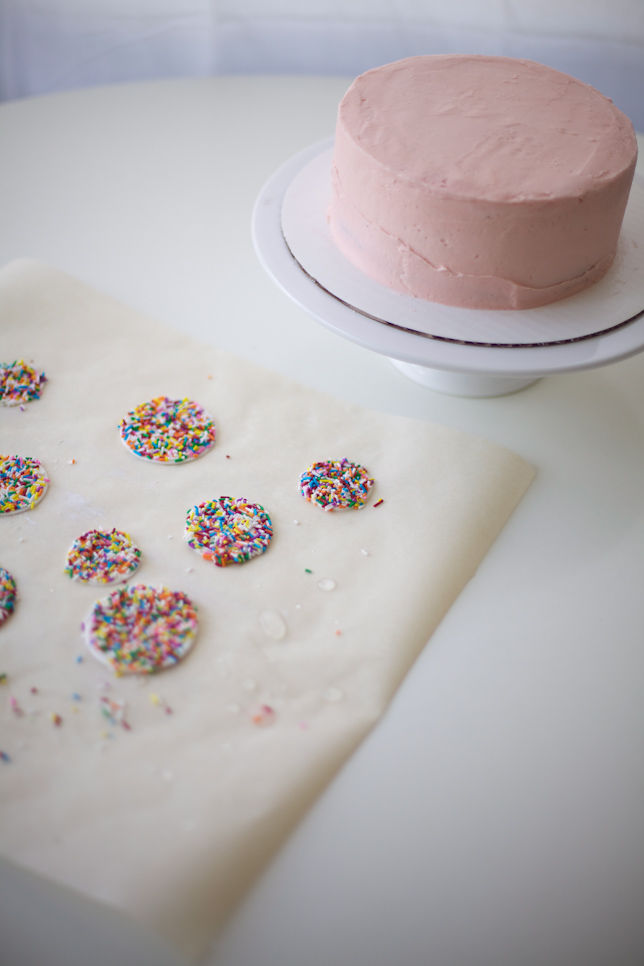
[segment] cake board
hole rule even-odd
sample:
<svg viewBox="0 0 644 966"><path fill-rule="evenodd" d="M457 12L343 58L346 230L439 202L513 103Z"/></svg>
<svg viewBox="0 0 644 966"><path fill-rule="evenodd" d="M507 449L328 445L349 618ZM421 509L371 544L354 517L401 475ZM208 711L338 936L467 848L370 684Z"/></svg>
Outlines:
<svg viewBox="0 0 644 966"><path fill-rule="evenodd" d="M305 148L279 168L260 191L253 213L252 233L257 256L268 275L309 316L343 337L387 357L398 370L416 382L443 393L472 397L495 396L515 392L549 375L599 367L627 358L644 350L644 181L636 175L615 260L606 277L583 293L542 308L518 311L486 311L445 306L393 292L365 276L343 257L331 239L326 213L329 196L333 137Z"/></svg>

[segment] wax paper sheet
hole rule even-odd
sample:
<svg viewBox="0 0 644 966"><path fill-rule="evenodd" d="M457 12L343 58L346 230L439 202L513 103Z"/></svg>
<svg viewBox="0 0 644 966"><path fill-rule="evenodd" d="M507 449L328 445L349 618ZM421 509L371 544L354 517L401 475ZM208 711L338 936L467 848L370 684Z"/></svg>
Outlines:
<svg viewBox="0 0 644 966"><path fill-rule="evenodd" d="M382 415L324 395L167 329L65 275L33 262L15 262L0 273L0 362L23 358L48 374L41 400L14 409L0 407L0 452L41 459L52 481L47 495L33 511L0 519L0 563L15 576L19 597L15 612L0 628L0 702L1 748L9 760L0 763L0 849L7 858L131 915L196 960L288 832L385 710L396 688L520 500L534 473L522 459L496 444L440 426ZM82 641L81 622L104 590L72 581L64 573L66 551L76 537L92 527L125 529L143 553L135 581L187 592L199 609L198 641L181 665L146 678L118 677L93 657ZM215 447L200 459L180 466L137 460L119 440L118 423L137 404L159 395L193 399L213 415L219 431ZM268 510L276 533L267 552L244 565L219 568L195 555L183 538L186 511L196 503L223 495L247 498ZM344 458L363 464L377 481L363 510L327 513L301 499L299 474L314 461ZM260 618L266 611L279 615L287 632L279 639L268 636Z"/></svg>

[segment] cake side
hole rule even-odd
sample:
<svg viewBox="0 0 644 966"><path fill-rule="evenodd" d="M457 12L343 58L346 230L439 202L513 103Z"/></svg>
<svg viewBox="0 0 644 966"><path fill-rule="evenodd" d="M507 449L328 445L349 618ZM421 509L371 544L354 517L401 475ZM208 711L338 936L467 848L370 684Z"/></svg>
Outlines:
<svg viewBox="0 0 644 966"><path fill-rule="evenodd" d="M445 304L476 308L531 308L573 295L601 279L612 263L635 166L637 146L631 122L603 95L567 75L528 61L503 58L443 55L412 58L370 71L355 80L339 107L329 214L331 233L341 252L366 275L395 290Z"/></svg>

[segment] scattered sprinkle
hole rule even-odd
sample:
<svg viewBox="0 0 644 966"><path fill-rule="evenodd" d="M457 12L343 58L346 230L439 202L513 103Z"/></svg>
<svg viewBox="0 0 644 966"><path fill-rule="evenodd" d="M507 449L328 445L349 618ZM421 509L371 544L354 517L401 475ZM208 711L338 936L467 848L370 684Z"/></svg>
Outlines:
<svg viewBox="0 0 644 966"><path fill-rule="evenodd" d="M117 698L110 698L103 695L100 699L100 706L102 715L114 726L120 725L126 730L131 730L131 726L126 719L126 700Z"/></svg>
<svg viewBox="0 0 644 966"><path fill-rule="evenodd" d="M0 403L6 406L14 406L18 405L24 410L23 404L39 399L42 388L47 380L44 372L40 374L22 360L11 363L0 363Z"/></svg>
<svg viewBox="0 0 644 966"><path fill-rule="evenodd" d="M275 611L269 610L265 610L260 614L259 619L260 624L265 634L272 639L279 640L285 637L287 630L286 623L280 614Z"/></svg>
<svg viewBox="0 0 644 966"><path fill-rule="evenodd" d="M157 707L161 707L163 711L167 714L172 714L172 709L166 702L162 697L152 692L149 696L150 703Z"/></svg>
<svg viewBox="0 0 644 966"><path fill-rule="evenodd" d="M265 552L272 538L273 527L269 516L261 505L250 503L245 499L222 496L217 500L207 501L191 508L187 514L185 537L190 547L217 566L222 567L232 564L241 564Z"/></svg>
<svg viewBox="0 0 644 966"><path fill-rule="evenodd" d="M336 583L333 579L329 578L325 578L318 581L318 586L321 590L326 591L330 591L336 588Z"/></svg>
<svg viewBox="0 0 644 966"><path fill-rule="evenodd" d="M138 406L123 419L119 426L121 440L138 457L161 462L180 463L197 459L214 446L216 435L215 425L211 417L196 403L186 398L175 400L160 396Z"/></svg>
<svg viewBox="0 0 644 966"><path fill-rule="evenodd" d="M75 659L75 663L79 664L83 662L83 657L82 655L78 655ZM81 628L84 632L85 628L84 623L83 625L82 623Z"/></svg>
<svg viewBox="0 0 644 966"><path fill-rule="evenodd" d="M294 525L299 525L299 521L296 519L292 522L294 522Z"/></svg>
<svg viewBox="0 0 644 966"><path fill-rule="evenodd" d="M107 530L93 529L83 534L75 540L67 554L65 573L72 579L94 584L105 584L127 581L140 565L141 552L133 543L129 534L115 529Z"/></svg>
<svg viewBox="0 0 644 966"><path fill-rule="evenodd" d="M16 585L13 578L6 569L0 567L0 626L13 612L15 607L16 597ZM0 683L3 683L7 680L6 675L0 675Z"/></svg>
<svg viewBox="0 0 644 966"><path fill-rule="evenodd" d="M11 763L11 759L9 755L4 751L0 751L0 758L3 762L7 763Z"/></svg>
<svg viewBox="0 0 644 966"><path fill-rule="evenodd" d="M82 696L78 693L72 693L72 700L77 701L77 702L82 700Z"/></svg>
<svg viewBox="0 0 644 966"><path fill-rule="evenodd" d="M0 673L0 685L5 685L8 681L8 676L5 672L1 672L3 673Z"/></svg>
<svg viewBox="0 0 644 966"><path fill-rule="evenodd" d="M227 454L226 455L226 459L231 459L231 456Z"/></svg>
<svg viewBox="0 0 644 966"><path fill-rule="evenodd" d="M305 499L319 506L326 511L350 509L361 509L365 504L374 481L362 466L344 458L338 461L315 462L304 471L300 478L300 490Z"/></svg>
<svg viewBox="0 0 644 966"><path fill-rule="evenodd" d="M374 504L374 508L375 508L381 505L384 501L385 500L381 498L375 503Z"/></svg>
<svg viewBox="0 0 644 966"><path fill-rule="evenodd" d="M369 554L367 550L366 549L362 549L361 552L363 555L368 556Z"/></svg>
<svg viewBox="0 0 644 966"><path fill-rule="evenodd" d="M39 461L30 457L0 455L0 514L13 514L31 510L44 496L50 481L46 476L44 469Z"/></svg>
<svg viewBox="0 0 644 966"><path fill-rule="evenodd" d="M76 463L76 459L72 459L65 461L68 463L66 464L72 465Z"/></svg>
<svg viewBox="0 0 644 966"><path fill-rule="evenodd" d="M86 624L86 638L91 651L100 660L111 665L117 673L150 673L175 665L190 649L196 636L198 621L196 608L188 596L181 592L139 584L114 590L109 596L96 602Z"/></svg>
<svg viewBox="0 0 644 966"><path fill-rule="evenodd" d="M11 696L10 699L10 708L13 713L18 717L22 717L24 715L24 711L15 697Z"/></svg>
<svg viewBox="0 0 644 966"><path fill-rule="evenodd" d="M311 569L307 568L305 568L305 572L311 574L313 571Z"/></svg>
<svg viewBox="0 0 644 966"><path fill-rule="evenodd" d="M35 694L39 693L38 692L38 688L34 686L30 688L30 693Z"/></svg>
<svg viewBox="0 0 644 966"><path fill-rule="evenodd" d="M342 635L341 634L341 630L340 629L336 629L335 631L335 635L338 636Z"/></svg>
<svg viewBox="0 0 644 966"><path fill-rule="evenodd" d="M55 727L59 727L63 724L63 719L60 715L56 713L51 713L51 720Z"/></svg>
<svg viewBox="0 0 644 966"><path fill-rule="evenodd" d="M267 726L273 723L276 715L274 709L269 705L263 704L252 714L251 719L254 724L261 727Z"/></svg>

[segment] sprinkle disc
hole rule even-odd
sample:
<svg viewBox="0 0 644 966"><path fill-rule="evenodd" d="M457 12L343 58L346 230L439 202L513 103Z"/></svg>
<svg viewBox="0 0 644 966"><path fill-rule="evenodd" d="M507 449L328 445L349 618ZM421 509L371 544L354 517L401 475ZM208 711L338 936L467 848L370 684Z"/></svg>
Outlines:
<svg viewBox="0 0 644 966"><path fill-rule="evenodd" d="M108 596L96 602L84 625L87 643L91 651L99 660L112 666L118 674L149 674L177 664L190 649L196 636L198 621L196 607L184 593L140 584L116 589Z"/></svg>
<svg viewBox="0 0 644 966"><path fill-rule="evenodd" d="M46 379L45 373L39 373L21 359L12 363L0 363L0 402L6 406L17 406L38 399Z"/></svg>
<svg viewBox="0 0 644 966"><path fill-rule="evenodd" d="M123 442L135 455L144 459L169 463L180 463L198 459L215 444L216 429L212 418L196 403L186 398L175 400L160 396L139 405L122 420L119 426L120 435Z"/></svg>
<svg viewBox="0 0 644 966"><path fill-rule="evenodd" d="M374 482L362 466L344 458L338 461L315 462L302 473L300 480L300 490L305 499L319 506L326 511L353 509L360 509L365 505Z"/></svg>
<svg viewBox="0 0 644 966"><path fill-rule="evenodd" d="M33 509L45 494L49 481L42 465L38 460L28 457L0 455L0 514L5 515L15 514Z"/></svg>
<svg viewBox="0 0 644 966"><path fill-rule="evenodd" d="M187 514L185 536L190 547L207 560L212 560L216 566L224 567L230 564L241 564L265 552L272 538L273 530L270 518L261 505L250 503L245 499L222 496L217 500L207 501L191 508Z"/></svg>
<svg viewBox="0 0 644 966"><path fill-rule="evenodd" d="M0 567L0 625L12 614L15 606L16 596L16 586L13 578L6 569Z"/></svg>
<svg viewBox="0 0 644 966"><path fill-rule="evenodd" d="M137 570L142 553L133 543L129 534L113 529L109 531L94 529L83 534L75 540L67 554L67 565L64 572L72 579L94 584L104 584L124 582Z"/></svg>

